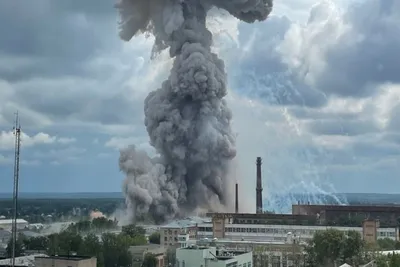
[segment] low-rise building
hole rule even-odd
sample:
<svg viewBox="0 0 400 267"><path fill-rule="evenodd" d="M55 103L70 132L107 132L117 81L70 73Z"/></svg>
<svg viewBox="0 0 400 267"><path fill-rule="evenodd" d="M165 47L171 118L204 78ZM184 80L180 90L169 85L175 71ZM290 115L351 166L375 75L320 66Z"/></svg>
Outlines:
<svg viewBox="0 0 400 267"><path fill-rule="evenodd" d="M37 266L35 264L35 257L47 257L47 255L43 254L36 254L34 255L25 256L17 257L15 259L15 265L22 266L33 267ZM0 265L7 265L11 266L12 264L12 260L11 258L8 258L0 260Z"/></svg>
<svg viewBox="0 0 400 267"><path fill-rule="evenodd" d="M13 220L11 219L0 219L0 229L3 229L8 230L12 229L12 224ZM17 219L16 224L17 222L17 229L25 229L29 224L26 220L22 219Z"/></svg>
<svg viewBox="0 0 400 267"><path fill-rule="evenodd" d="M268 267L275 266L279 267L284 266L290 267L297 266L301 263L304 258L304 243L299 243L299 241L289 234L285 242L281 241L248 241L224 239L223 240L215 238L211 239L206 238L201 240L190 240L182 241L181 246L183 248L204 244L210 244L210 246L214 247L218 250L224 250L240 252L252 252L253 260L253 267Z"/></svg>
<svg viewBox="0 0 400 267"><path fill-rule="evenodd" d="M294 224L288 224L284 225L280 224L268 224L264 222L255 221L256 219L247 219L253 217L261 220L263 216L270 217L270 215L238 214L221 213L213 215L212 223L206 223L198 224L197 234L198 238L213 238L239 240L264 241L285 241L289 232L298 239L302 241L306 241L312 238L317 231L321 231L333 228L344 232L353 231L359 232L365 239L364 234L366 227L354 227L334 226L316 225ZM399 232L397 228L379 228L377 225L376 230L376 239L381 239L388 238L394 240L399 240Z"/></svg>
<svg viewBox="0 0 400 267"><path fill-rule="evenodd" d="M205 267L253 267L253 261L252 252L238 251L231 250L225 249L217 249L216 247L208 246L191 245L191 246L184 248L178 248L176 251L176 267L190 267L194 266Z"/></svg>
<svg viewBox="0 0 400 267"><path fill-rule="evenodd" d="M175 247L179 246L179 235L188 235L192 239L197 239L197 225L204 223L211 223L211 220L207 218L191 217L183 220L177 220L169 223L160 227L160 241L161 245L167 248L170 247Z"/></svg>
<svg viewBox="0 0 400 267"><path fill-rule="evenodd" d="M97 258L95 257L76 256L72 256L68 255L70 256L36 256L35 259L35 267L96 267L97 263Z"/></svg>

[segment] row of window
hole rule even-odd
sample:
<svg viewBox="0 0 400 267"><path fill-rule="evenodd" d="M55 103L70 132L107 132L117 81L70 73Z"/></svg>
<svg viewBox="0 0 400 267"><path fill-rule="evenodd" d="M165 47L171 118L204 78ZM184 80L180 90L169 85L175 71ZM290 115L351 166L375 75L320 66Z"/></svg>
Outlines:
<svg viewBox="0 0 400 267"><path fill-rule="evenodd" d="M244 228L230 227L226 227L225 230L226 233L255 233L276 234L287 234L290 232L296 235L313 235L319 230L297 229L288 229L266 228ZM395 232L378 231L379 236L384 236L393 237L395 236ZM210 227L200 227L198 232L213 232L213 229Z"/></svg>
<svg viewBox="0 0 400 267"><path fill-rule="evenodd" d="M380 231L382 232L378 232L378 235L381 237L395 237L395 232L386 232Z"/></svg>

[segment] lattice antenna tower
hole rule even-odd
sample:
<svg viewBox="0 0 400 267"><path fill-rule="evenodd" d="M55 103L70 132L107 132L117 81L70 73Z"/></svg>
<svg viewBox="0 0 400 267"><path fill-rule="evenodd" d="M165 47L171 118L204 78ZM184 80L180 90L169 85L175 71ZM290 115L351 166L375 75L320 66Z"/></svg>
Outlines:
<svg viewBox="0 0 400 267"><path fill-rule="evenodd" d="M15 138L15 147L14 170L14 174L13 197L13 208L12 231L12 267L15 267L16 248L17 238L17 227L18 205L18 196L19 174L19 167L20 153L21 139L20 137L21 133L21 129L18 111L15 115L15 126L13 127L13 131Z"/></svg>

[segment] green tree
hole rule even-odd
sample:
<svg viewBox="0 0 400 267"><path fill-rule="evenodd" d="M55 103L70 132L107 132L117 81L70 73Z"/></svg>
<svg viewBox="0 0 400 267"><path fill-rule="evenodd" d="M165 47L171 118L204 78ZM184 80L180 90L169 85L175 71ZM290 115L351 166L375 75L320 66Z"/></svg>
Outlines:
<svg viewBox="0 0 400 267"><path fill-rule="evenodd" d="M80 253L81 255L92 256L96 256L97 258L97 267L103 267L104 265L103 252L103 246L98 236L97 236L93 233L88 233L83 239L81 246Z"/></svg>
<svg viewBox="0 0 400 267"><path fill-rule="evenodd" d="M160 234L159 232L156 232L152 233L149 237L149 242L153 244L160 244Z"/></svg>
<svg viewBox="0 0 400 267"><path fill-rule="evenodd" d="M167 249L166 254L166 265L169 266L175 266L176 260L176 249L172 247L171 247Z"/></svg>
<svg viewBox="0 0 400 267"><path fill-rule="evenodd" d="M47 249L49 245L49 241L48 237L43 236L40 236L36 237L32 237L24 239L23 241L25 248L25 249L30 250L38 250L36 251L43 250L47 250Z"/></svg>
<svg viewBox="0 0 400 267"><path fill-rule="evenodd" d="M56 255L60 253L59 244L59 235L58 233L54 233L48 236L48 244L47 251L48 255Z"/></svg>
<svg viewBox="0 0 400 267"><path fill-rule="evenodd" d="M73 252L78 252L80 249L83 239L82 241L82 237L79 233L68 231L64 231L60 233L59 234L59 247L62 254L66 254L68 255Z"/></svg>
<svg viewBox="0 0 400 267"><path fill-rule="evenodd" d="M151 253L146 253L144 257L142 267L156 267L157 265L157 259L155 255Z"/></svg>
<svg viewBox="0 0 400 267"><path fill-rule="evenodd" d="M18 257L22 255L23 253L23 241L21 237L22 236L19 236L16 241L15 246L15 257ZM13 243L11 238L8 242L6 249L6 253L9 259L10 258L12 257L12 247Z"/></svg>
<svg viewBox="0 0 400 267"><path fill-rule="evenodd" d="M132 257L128 250L130 245L131 239L129 236L121 234L117 235L109 233L106 233L102 235L103 252L104 266L113 266L126 267L132 265Z"/></svg>
<svg viewBox="0 0 400 267"><path fill-rule="evenodd" d="M354 231L348 231L347 236L344 236L343 243L341 246L342 250L341 252L342 254L342 263L346 262L346 263L357 266L361 264L362 260L363 253L364 243L361 236L358 232Z"/></svg>
<svg viewBox="0 0 400 267"><path fill-rule="evenodd" d="M396 249L397 242L389 238L385 238L383 239L378 239L377 242L378 245L381 250L392 250Z"/></svg>
<svg viewBox="0 0 400 267"><path fill-rule="evenodd" d="M146 231L145 230L143 227L140 227L133 224L125 226L122 227L122 233L129 236L133 238L137 236L144 236Z"/></svg>
<svg viewBox="0 0 400 267"><path fill-rule="evenodd" d="M104 217L100 217L98 218L94 218L91 223L93 228L99 231L102 231L116 228L116 221L110 220Z"/></svg>
<svg viewBox="0 0 400 267"><path fill-rule="evenodd" d="M335 264L342 264L346 262L357 264L359 264L362 260L364 244L359 233L354 231L350 231L346 234L340 230L330 229L329 230L316 232L313 238L308 245L305 250L307 254L306 258L307 266L311 267L322 266L326 267L335 266Z"/></svg>
<svg viewBox="0 0 400 267"><path fill-rule="evenodd" d="M375 261L377 267L396 267L400 266L400 254L390 253L386 255L378 255Z"/></svg>

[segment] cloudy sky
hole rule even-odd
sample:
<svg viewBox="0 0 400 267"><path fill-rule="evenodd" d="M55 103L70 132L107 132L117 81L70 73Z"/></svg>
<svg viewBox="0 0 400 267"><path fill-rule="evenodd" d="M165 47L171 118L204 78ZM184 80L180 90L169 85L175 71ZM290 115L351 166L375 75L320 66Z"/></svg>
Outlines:
<svg viewBox="0 0 400 267"><path fill-rule="evenodd" d="M238 154L235 166L236 177L249 194L254 191L255 157L263 156L264 192L270 195L291 192L375 192L400 193L400 73L400 1L386 0L319 1L315 0L276 0L273 14L266 22L249 25L241 23L229 17L212 14L208 22L214 34L214 48L226 62L230 89L228 99L234 115L233 127L237 135ZM143 123L143 101L148 92L156 88L167 75L171 63L165 52L152 61L150 55L153 39L140 36L127 43L120 41L117 32L117 14L110 1L16 0L2 0L0 4L0 178L0 192L12 192L13 155L14 141L12 133L14 112L19 111L23 130L21 158L20 190L26 192L120 191L123 177L118 168L119 148L132 144L151 152Z"/></svg>

